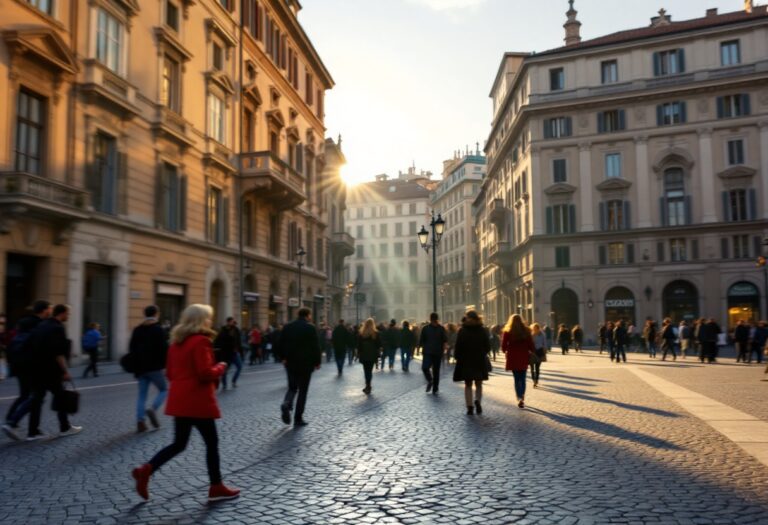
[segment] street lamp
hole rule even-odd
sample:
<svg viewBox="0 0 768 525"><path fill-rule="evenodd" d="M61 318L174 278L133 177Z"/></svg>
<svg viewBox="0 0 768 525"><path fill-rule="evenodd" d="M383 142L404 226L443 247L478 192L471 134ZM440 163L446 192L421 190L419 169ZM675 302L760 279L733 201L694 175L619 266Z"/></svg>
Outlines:
<svg viewBox="0 0 768 525"><path fill-rule="evenodd" d="M432 210L431 217L430 227L432 235L431 244L429 241L429 232L423 224L421 231L417 233L421 246L428 254L431 247L432 250L432 267L433 289L433 312L437 312L437 263L436 256L437 248L445 228L445 222L439 213L436 219Z"/></svg>
<svg viewBox="0 0 768 525"><path fill-rule="evenodd" d="M304 264L303 257L307 254L303 247L300 246L296 253L297 258L298 276L298 296L299 302L298 309L302 308L303 304L302 297L303 299L302 285L301 281L302 275L302 268Z"/></svg>
<svg viewBox="0 0 768 525"><path fill-rule="evenodd" d="M359 287L359 278L354 282L350 281L347 285L348 293L351 294L355 303L356 317L356 326L360 326L360 304L362 301L362 294L356 291Z"/></svg>

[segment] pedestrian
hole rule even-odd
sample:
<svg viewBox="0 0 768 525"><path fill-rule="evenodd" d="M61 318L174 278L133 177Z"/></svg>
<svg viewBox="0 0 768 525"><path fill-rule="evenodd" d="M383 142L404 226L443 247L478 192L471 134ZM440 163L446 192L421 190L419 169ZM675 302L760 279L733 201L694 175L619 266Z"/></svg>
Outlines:
<svg viewBox="0 0 768 525"><path fill-rule="evenodd" d="M701 363L705 361L710 364L715 363L717 359L717 349L718 337L721 332L720 328L712 317L707 320L703 319L699 331L699 338L702 348L700 359Z"/></svg>
<svg viewBox="0 0 768 525"><path fill-rule="evenodd" d="M575 351L578 352L582 352L583 339L584 335L582 328L578 324L573 327L572 332L572 339Z"/></svg>
<svg viewBox="0 0 768 525"><path fill-rule="evenodd" d="M351 324L347 324L346 328L347 330L346 338L346 342L348 361L348 365L352 365L356 357L356 335L359 329L358 326L352 326Z"/></svg>
<svg viewBox="0 0 768 525"><path fill-rule="evenodd" d="M692 337L692 329L688 325L686 320L681 320L678 327L678 333L680 344L680 352L682 359L686 359L686 352L690 349L691 345Z"/></svg>
<svg viewBox="0 0 768 525"><path fill-rule="evenodd" d="M601 355L606 348L607 336L606 338L607 331L606 326L606 322L598 324L598 328L599 354Z"/></svg>
<svg viewBox="0 0 768 525"><path fill-rule="evenodd" d="M392 319L382 335L383 352L381 361L383 372L385 361L387 361L389 366L389 370L393 370L397 350L400 346L400 334L401 330L398 329L396 320Z"/></svg>
<svg viewBox="0 0 768 525"><path fill-rule="evenodd" d="M633 346L635 342L636 332L636 328L632 321L628 321L627 332L627 351L629 352L633 351Z"/></svg>
<svg viewBox="0 0 768 525"><path fill-rule="evenodd" d="M321 347L322 343L318 338L318 331L311 322L311 309L304 307L299 309L297 319L285 326L282 331L276 352L285 367L288 381L288 388L281 407L281 415L283 423L290 424L294 400L297 396L294 417L294 427L301 427L307 424L303 417L311 376L314 370L320 370L322 359Z"/></svg>
<svg viewBox="0 0 768 525"><path fill-rule="evenodd" d="M147 430L145 419L145 414L154 428L159 428L160 424L157 412L163 404L168 394L168 389L164 372L166 365L168 349L168 341L165 331L159 323L159 308L155 305L150 305L144 308L144 321L133 329L129 344L129 352L133 357L134 374L138 383L138 395L136 409L137 432L141 433ZM150 384L158 390L150 408L146 407Z"/></svg>
<svg viewBox="0 0 768 525"><path fill-rule="evenodd" d="M656 342L657 331L655 322L651 319L647 319L642 333L642 337L644 341L650 358L654 359L657 353Z"/></svg>
<svg viewBox="0 0 768 525"><path fill-rule="evenodd" d="M756 354L756 360L758 364L762 363L762 351L768 341L768 324L764 321L759 321L753 333L751 341L751 346L748 363L752 363L752 354Z"/></svg>
<svg viewBox="0 0 768 525"><path fill-rule="evenodd" d="M227 317L225 326L222 326L215 339L213 345L217 354L217 360L227 363L228 366L222 377L221 385L223 390L227 390L228 370L233 364L236 369L232 381L232 387L236 388L239 377L243 366L241 354L241 335L236 322L233 317Z"/></svg>
<svg viewBox="0 0 768 525"><path fill-rule="evenodd" d="M536 352L530 330L525 324L520 314L513 314L509 319L503 330L502 341L502 350L506 356L506 363L505 370L512 371L514 378L515 390L519 408L525 408L526 377L531 355ZM566 334L570 335L565 325L560 325L560 331L565 330Z"/></svg>
<svg viewBox="0 0 768 525"><path fill-rule="evenodd" d="M750 352L749 342L750 336L750 326L745 320L741 319L737 323L735 328L733 338L734 338L737 354L736 363L741 362L746 363Z"/></svg>
<svg viewBox="0 0 768 525"><path fill-rule="evenodd" d="M363 324L357 337L357 347L358 361L363 365L365 385L363 392L368 396L372 390L372 375L374 364L377 363L382 346L380 334L375 325L374 318L368 318Z"/></svg>
<svg viewBox="0 0 768 525"><path fill-rule="evenodd" d="M553 343L553 332L552 328L548 325L545 325L543 331L545 335L547 343L547 352L551 351Z"/></svg>
<svg viewBox="0 0 768 525"><path fill-rule="evenodd" d="M448 340L446 330L439 322L439 318L438 313L434 312L430 314L430 323L426 325L422 328L418 346L422 347L423 357L422 370L427 382L426 393L432 392L436 396L439 390L440 370L443 357Z"/></svg>
<svg viewBox="0 0 768 525"><path fill-rule="evenodd" d="M661 333L662 343L662 360L665 361L668 353L672 354L674 361L677 357L675 350L675 341L677 337L674 332L671 318L668 317L663 320Z"/></svg>
<svg viewBox="0 0 768 525"><path fill-rule="evenodd" d="M534 389L538 387L540 376L541 363L546 360L546 337L538 323L534 323L531 327L531 331L534 345L534 354L530 360L531 375Z"/></svg>
<svg viewBox="0 0 768 525"><path fill-rule="evenodd" d="M557 337L558 343L560 345L562 354L565 355L569 353L569 346L571 342L571 333L568 329L565 324L560 324Z"/></svg>
<svg viewBox="0 0 768 525"><path fill-rule="evenodd" d="M206 450L206 461L210 485L208 495L209 502L235 498L241 491L225 486L222 481L217 432L215 421L222 416L216 400L216 383L223 375L228 365L224 362L214 363L214 355L211 341L216 333L211 329L213 309L207 305L194 304L187 307L182 313L180 321L172 330L166 372L170 385L166 414L174 417L174 442L160 451L149 462L132 470L138 494L145 500L149 498L148 485L151 475L171 459L185 450L193 427L202 435Z"/></svg>
<svg viewBox="0 0 768 525"><path fill-rule="evenodd" d="M100 331L100 325L94 322L89 324L89 328L81 338L81 344L83 352L89 356L89 363L83 374L83 379L87 378L89 372L93 373L94 377L98 377L97 365L99 345L104 338Z"/></svg>
<svg viewBox="0 0 768 525"><path fill-rule="evenodd" d="M449 323L446 325L447 341L447 346L446 351L443 355L445 363L450 363L451 359L454 355L455 346L458 333L458 326L454 323Z"/></svg>
<svg viewBox="0 0 768 525"><path fill-rule="evenodd" d="M21 436L17 433L20 420L30 411L34 371L33 355L30 343L31 334L42 321L50 317L52 310L52 304L45 300L36 300L32 306L29 312L19 320L9 340L6 351L11 375L16 376L19 390L19 394L10 407L6 415L3 430L9 437L15 440L20 440Z"/></svg>
<svg viewBox="0 0 768 525"><path fill-rule="evenodd" d="M497 324L491 328L489 337L490 339L490 345L491 357L493 361L496 361L497 354L499 351L501 343L501 326Z"/></svg>
<svg viewBox="0 0 768 525"><path fill-rule="evenodd" d="M249 345L250 351L249 362L249 366L253 366L255 363L264 364L264 357L262 349L262 334L258 325L254 324L249 334Z"/></svg>
<svg viewBox="0 0 768 525"><path fill-rule="evenodd" d="M470 310L466 315L461 327L458 331L454 348L456 365L454 371L453 380L457 382L464 381L465 403L467 410L467 415L482 414L482 399L483 381L488 381L488 355L490 351L490 341L481 317L474 310ZM474 385L474 402L473 399L473 383Z"/></svg>
<svg viewBox="0 0 768 525"><path fill-rule="evenodd" d="M626 348L628 336L623 320L619 320L616 324L614 329L612 338L614 343L615 361L618 365L622 360L626 364Z"/></svg>
<svg viewBox="0 0 768 525"><path fill-rule="evenodd" d="M409 372L409 366L413 353L415 345L415 337L408 321L404 320L402 323L402 327L400 333L400 346L402 370L405 372Z"/></svg>
<svg viewBox="0 0 768 525"><path fill-rule="evenodd" d="M28 435L27 440L41 439L45 436L39 429L43 402L47 392L51 392L53 399L53 406L58 406L57 415L59 423L60 436L66 436L76 434L82 430L81 426L70 425L67 411L61 406L61 400L64 395L64 382L71 382L71 376L68 369L68 361L71 351L71 342L67 337L66 330L64 324L69 320L70 306L58 303L53 309L50 317L39 323L30 335L30 348L32 352L33 364L32 386Z"/></svg>
<svg viewBox="0 0 768 525"><path fill-rule="evenodd" d="M338 376L341 376L343 372L344 363L347 356L348 331L346 327L343 319L340 319L337 325L332 332L332 344L338 372Z"/></svg>

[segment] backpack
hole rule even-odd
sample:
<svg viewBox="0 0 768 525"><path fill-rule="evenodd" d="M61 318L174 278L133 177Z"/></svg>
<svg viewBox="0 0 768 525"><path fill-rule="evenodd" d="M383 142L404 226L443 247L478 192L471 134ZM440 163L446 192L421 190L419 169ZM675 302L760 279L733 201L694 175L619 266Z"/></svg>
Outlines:
<svg viewBox="0 0 768 525"><path fill-rule="evenodd" d="M8 361L12 370L21 368L30 363L32 359L30 342L31 342L32 331L19 331L11 340L6 351L8 357Z"/></svg>

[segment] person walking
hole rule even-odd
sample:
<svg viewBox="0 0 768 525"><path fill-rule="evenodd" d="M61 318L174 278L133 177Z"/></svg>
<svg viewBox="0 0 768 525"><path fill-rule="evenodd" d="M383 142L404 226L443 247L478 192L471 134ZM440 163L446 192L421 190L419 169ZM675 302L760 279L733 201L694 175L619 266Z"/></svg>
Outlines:
<svg viewBox="0 0 768 525"><path fill-rule="evenodd" d="M396 326L397 322L393 318L382 335L383 352L381 361L382 365L382 372L384 369L385 361L387 361L389 366L389 370L393 370L397 350L400 346L400 335L401 331Z"/></svg>
<svg viewBox="0 0 768 525"><path fill-rule="evenodd" d="M699 338L702 348L701 356L700 358L701 362L705 361L710 364L715 363L717 358L717 348L718 336L721 332L720 328L713 318L707 320L703 320L699 330Z"/></svg>
<svg viewBox="0 0 768 525"><path fill-rule="evenodd" d="M764 321L759 321L753 332L750 344L750 351L747 362L752 364L752 353L756 354L756 360L758 364L762 364L762 359L763 349L768 341L768 324Z"/></svg>
<svg viewBox="0 0 768 525"><path fill-rule="evenodd" d="M571 334L565 324L560 324L559 327L557 339L560 346L562 354L565 355L569 353L569 346L571 342Z"/></svg>
<svg viewBox="0 0 768 525"><path fill-rule="evenodd" d="M39 323L30 336L30 347L34 361L32 381L33 385L31 393L29 427L27 440L35 440L45 437L39 428L43 403L46 393L50 391L54 399L53 404L59 406L57 413L60 432L59 436L66 436L79 433L83 427L70 424L67 412L61 408L60 401L64 394L64 383L72 380L67 364L71 351L71 342L67 337L66 330L64 324L69 320L70 306L62 304L57 304L52 311L51 317Z"/></svg>
<svg viewBox="0 0 768 525"><path fill-rule="evenodd" d="M615 362L618 363L622 362L626 363L626 348L628 336L627 335L627 331L624 325L624 321L620 320L616 323L612 336L613 336L615 355Z"/></svg>
<svg viewBox="0 0 768 525"><path fill-rule="evenodd" d="M367 396L372 392L372 384L373 369L378 360L382 345L380 334L376 327L375 322L373 318L368 318L363 324L359 331L357 338L357 348L358 360L363 367L365 384L363 391Z"/></svg>
<svg viewBox="0 0 768 525"><path fill-rule="evenodd" d="M546 348L547 352L551 351L553 342L553 332L552 328L548 325L545 325L543 331L545 335L547 344Z"/></svg>
<svg viewBox="0 0 768 525"><path fill-rule="evenodd" d="M342 376L345 361L347 354L348 331L346 327L343 319L340 319L337 325L332 332L332 343L336 365L337 363L338 376Z"/></svg>
<svg viewBox="0 0 768 525"><path fill-rule="evenodd" d="M99 345L104 338L100 331L100 325L94 322L89 324L89 328L81 338L81 344L83 352L89 356L89 363L83 374L83 379L87 378L89 372L93 373L94 377L98 377L97 365Z"/></svg>
<svg viewBox="0 0 768 525"><path fill-rule="evenodd" d="M575 351L578 352L582 352L582 348L584 335L582 328L578 324L573 327L572 332L572 339Z"/></svg>
<svg viewBox="0 0 768 525"><path fill-rule="evenodd" d="M646 347L650 358L654 359L657 353L656 342L657 331L655 322L651 319L647 319L642 333L642 337L645 342Z"/></svg>
<svg viewBox="0 0 768 525"><path fill-rule="evenodd" d="M432 392L436 396L439 390L440 370L443 357L448 339L445 328L439 322L439 318L438 313L434 312L430 314L430 323L422 328L419 341L419 345L422 349L423 357L422 370L427 382L426 393Z"/></svg>
<svg viewBox="0 0 768 525"><path fill-rule="evenodd" d="M597 330L598 335L599 347L599 353L601 356L606 348L607 337L606 334L607 334L606 323L600 323L598 326L598 332Z"/></svg>
<svg viewBox="0 0 768 525"><path fill-rule="evenodd" d="M538 388L540 377L541 364L546 358L546 337L538 323L534 323L531 327L531 331L534 345L534 354L530 360L531 375L534 388Z"/></svg>
<svg viewBox="0 0 768 525"><path fill-rule="evenodd" d="M526 377L531 355L535 353L534 343L530 331L519 314L513 314L509 319L503 330L502 341L502 349L506 357L506 363L505 370L512 371L514 378L515 390L519 408L525 408ZM570 338L569 331L562 324L560 330L565 332Z"/></svg>
<svg viewBox="0 0 768 525"><path fill-rule="evenodd" d="M210 485L208 495L209 502L235 498L241 491L223 485L218 446L218 438L215 420L222 416L216 400L216 383L223 375L228 365L224 362L214 363L214 355L211 341L216 333L211 329L213 309L207 305L194 304L187 307L182 313L180 321L171 332L171 345L168 351L167 374L170 384L166 414L174 417L174 442L154 455L150 461L132 470L132 475L136 483L136 491L145 500L149 498L148 484L151 476L159 470L163 465L186 449L192 429L196 428L202 437L206 448L206 461Z"/></svg>
<svg viewBox="0 0 768 525"><path fill-rule="evenodd" d="M415 337L408 321L404 320L402 323L402 327L400 333L400 347L402 371L409 372L409 366L413 353L415 345Z"/></svg>
<svg viewBox="0 0 768 525"><path fill-rule="evenodd" d="M138 395L136 409L137 432L142 433L148 429L144 419L146 415L154 428L159 428L160 424L157 412L163 404L168 394L168 389L165 376L163 372L166 367L168 348L168 341L165 331L159 323L159 308L153 304L144 308L145 320L133 329L129 344L129 353L133 355L134 373L138 383ZM157 394L150 408L146 407L150 385L154 385L157 390Z"/></svg>
<svg viewBox="0 0 768 525"><path fill-rule="evenodd" d="M454 352L456 364L454 371L453 380L457 382L464 382L465 402L467 410L467 415L482 414L482 399L483 381L488 381L488 374L487 363L490 350L490 341L481 317L472 309L466 313L464 321L457 334ZM473 383L474 385L474 402L473 399Z"/></svg>
<svg viewBox="0 0 768 525"><path fill-rule="evenodd" d="M692 329L688 324L686 320L681 320L678 327L678 333L680 344L680 353L682 359L686 359L686 352L690 349L691 345L692 337Z"/></svg>
<svg viewBox="0 0 768 525"><path fill-rule="evenodd" d="M253 325L253 326L249 333L249 347L250 351L249 358L249 366L252 366L257 363L262 364L264 363L264 357L262 349L262 334L258 325Z"/></svg>
<svg viewBox="0 0 768 525"><path fill-rule="evenodd" d="M490 345L491 357L493 361L496 361L497 353L499 352L501 344L501 326L497 324L491 328L489 337L490 341Z"/></svg>
<svg viewBox="0 0 768 525"><path fill-rule="evenodd" d="M222 390L227 390L228 370L233 364L236 369L232 381L232 387L236 388L239 377L243 366L241 352L241 335L234 317L227 317L225 326L222 326L213 343L214 347L217 353L217 360L228 363L228 367L225 371L222 377Z"/></svg>
<svg viewBox="0 0 768 525"><path fill-rule="evenodd" d="M749 342L750 336L750 325L744 320L742 319L737 322L737 326L735 328L733 337L735 342L737 353L736 363L741 362L746 363L750 352Z"/></svg>
<svg viewBox="0 0 768 525"><path fill-rule="evenodd" d="M661 333L662 343L662 361L665 361L668 353L672 354L674 360L678 359L675 350L675 341L677 336L674 332L673 326L671 318L665 318L662 323L662 329Z"/></svg>
<svg viewBox="0 0 768 525"><path fill-rule="evenodd" d="M446 350L443 355L443 358L446 364L450 364L451 360L454 355L456 340L458 333L458 326L454 323L448 323L446 326L447 342L447 346Z"/></svg>
<svg viewBox="0 0 768 525"><path fill-rule="evenodd" d="M319 370L322 362L322 343L319 339L317 330L311 322L311 309L303 307L299 309L297 319L289 323L283 328L276 351L286 370L288 382L288 389L281 405L281 419L285 423L290 425L294 399L296 399L294 418L294 427L301 427L308 424L303 418L310 381L314 370Z"/></svg>
<svg viewBox="0 0 768 525"><path fill-rule="evenodd" d="M351 366L356 358L356 335L359 330L358 326L352 326L351 324L347 324L346 328L347 332L346 337L346 342L348 361L348 365Z"/></svg>

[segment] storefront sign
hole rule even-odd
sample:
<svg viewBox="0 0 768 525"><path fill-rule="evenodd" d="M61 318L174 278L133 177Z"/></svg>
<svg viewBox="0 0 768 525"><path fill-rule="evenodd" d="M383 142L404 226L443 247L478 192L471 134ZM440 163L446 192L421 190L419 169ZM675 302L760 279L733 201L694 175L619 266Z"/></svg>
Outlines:
<svg viewBox="0 0 768 525"><path fill-rule="evenodd" d="M247 292L247 291L243 293L243 295L244 301L250 303L254 302L258 302L260 298L260 294L255 292Z"/></svg>
<svg viewBox="0 0 768 525"><path fill-rule="evenodd" d="M299 305L299 299L294 297L288 299L288 307L292 308L300 306Z"/></svg>
<svg viewBox="0 0 768 525"><path fill-rule="evenodd" d="M157 283L157 295L185 296L185 289L184 285L175 284L167 283Z"/></svg>
<svg viewBox="0 0 768 525"><path fill-rule="evenodd" d="M758 291L756 287L749 283L737 283L732 286L729 290L728 295L731 297L753 297L758 295Z"/></svg>
<svg viewBox="0 0 768 525"><path fill-rule="evenodd" d="M623 299L605 300L605 308L634 308L634 299Z"/></svg>

